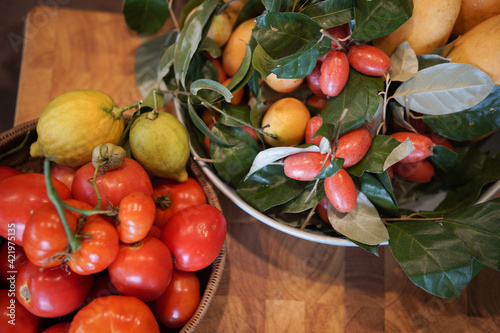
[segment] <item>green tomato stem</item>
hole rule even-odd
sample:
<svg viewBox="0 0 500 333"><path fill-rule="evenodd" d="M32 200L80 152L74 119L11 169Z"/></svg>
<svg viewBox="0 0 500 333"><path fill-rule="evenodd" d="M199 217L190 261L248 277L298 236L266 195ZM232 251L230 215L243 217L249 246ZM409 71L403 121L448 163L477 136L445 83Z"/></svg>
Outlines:
<svg viewBox="0 0 500 333"><path fill-rule="evenodd" d="M92 180L90 180L90 182L96 194L98 200L97 201L97 205L96 203L95 210L100 209L102 200L101 197L100 193L97 187L97 176L100 171L100 169L98 166L96 169L95 167L94 174Z"/></svg>
<svg viewBox="0 0 500 333"><path fill-rule="evenodd" d="M59 215L65 231L68 241L70 248L72 254L81 247L81 242L73 233L66 218L64 211L65 205L61 199L52 182L50 171L50 159L45 157L44 162L44 176L46 184L48 197L54 205Z"/></svg>

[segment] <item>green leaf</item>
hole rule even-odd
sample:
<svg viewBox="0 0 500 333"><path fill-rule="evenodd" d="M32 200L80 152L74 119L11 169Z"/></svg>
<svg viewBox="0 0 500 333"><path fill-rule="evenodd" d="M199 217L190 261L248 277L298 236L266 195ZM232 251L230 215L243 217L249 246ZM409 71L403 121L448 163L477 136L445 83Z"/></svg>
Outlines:
<svg viewBox="0 0 500 333"><path fill-rule="evenodd" d="M411 110L425 114L438 115L448 114L460 111L472 107L482 101L491 92L495 85L490 76L476 67L468 64L460 63L446 63L433 66L420 71L415 77L401 84L397 89L392 97L396 99L401 105L408 105Z"/></svg>
<svg viewBox="0 0 500 333"><path fill-rule="evenodd" d="M366 251L379 257L379 245L369 245L361 243L351 239L348 239L352 242L358 246Z"/></svg>
<svg viewBox="0 0 500 333"><path fill-rule="evenodd" d="M173 65L174 59L174 54L176 46L174 43L171 43L161 55L157 68L157 81L161 81L168 73ZM176 34L172 34L172 38L174 38L178 35L175 33ZM148 65L151 66L152 62L149 62ZM149 71L152 68L148 68Z"/></svg>
<svg viewBox="0 0 500 333"><path fill-rule="evenodd" d="M449 214L455 213L468 207L476 201L483 187L488 184L500 180L500 168L498 167L500 164L500 153L494 158L488 158L485 162L480 173L478 174L468 182L449 191L445 198L433 212L425 213L425 216L445 216Z"/></svg>
<svg viewBox="0 0 500 333"><path fill-rule="evenodd" d="M306 7L300 12L308 16L315 21L325 29L337 26L352 21L354 18L354 0L327 0L325 1L320 1L314 2L310 5Z"/></svg>
<svg viewBox="0 0 500 333"><path fill-rule="evenodd" d="M450 59L445 58L439 55L433 54L425 54L421 55L417 55L418 62L418 66L419 70L420 70L440 64L449 63Z"/></svg>
<svg viewBox="0 0 500 333"><path fill-rule="evenodd" d="M198 10L193 13L184 27L181 31L179 38L176 44L174 55L174 60L175 78L177 82L179 82L181 86L185 87L185 80L190 63L200 44L205 26L215 10L218 0L205 0L200 6Z"/></svg>
<svg viewBox="0 0 500 333"><path fill-rule="evenodd" d="M236 105L223 103L223 113L220 114L218 121L223 124L227 126L231 126L236 127L242 126L244 124L250 124L249 105Z"/></svg>
<svg viewBox="0 0 500 333"><path fill-rule="evenodd" d="M467 140L472 140L497 130L500 129L500 86L496 85L488 96L478 104L466 110L448 115L434 116L424 116L423 120L431 129L444 136L451 139L460 141Z"/></svg>
<svg viewBox="0 0 500 333"><path fill-rule="evenodd" d="M298 213L306 211L311 209L315 207L326 195L324 189L323 182L319 182L315 188L315 182L309 182L303 191L297 196L283 205L281 213Z"/></svg>
<svg viewBox="0 0 500 333"><path fill-rule="evenodd" d="M378 211L363 193L359 192L357 194L357 202L354 209L348 213L341 213L334 209L332 205L329 202L328 214L329 220L335 230L341 234L349 238L368 245L377 245L388 240L389 235L386 228L379 215Z"/></svg>
<svg viewBox="0 0 500 333"><path fill-rule="evenodd" d="M214 142L210 142L210 154L214 162L214 166L221 178L234 185L238 184L244 177L247 173L251 165L251 161L255 158L259 150L257 145L254 139L240 128L236 127L230 127L219 123L215 123L212 130L215 135L222 138L232 146L225 146L219 145Z"/></svg>
<svg viewBox="0 0 500 333"><path fill-rule="evenodd" d="M456 236L449 232L441 225L432 221L413 221L411 222L399 222L388 225L389 237L389 246L394 256L413 283L431 294L446 298L459 296L462 289L468 284L472 277L471 260L464 243Z"/></svg>
<svg viewBox="0 0 500 333"><path fill-rule="evenodd" d="M358 188L362 193L366 195L369 200L383 213L387 214L394 217L399 216L399 210L393 194L391 188L390 192L382 183L378 178L377 175L373 175L368 173L364 173L361 178L353 177L353 179Z"/></svg>
<svg viewBox="0 0 500 333"><path fill-rule="evenodd" d="M455 152L450 150L446 147L437 145L433 147L432 155L428 157L429 161L432 163L435 168L437 174L440 175L446 174L450 172L457 166L458 162L458 156Z"/></svg>
<svg viewBox="0 0 500 333"><path fill-rule="evenodd" d="M394 31L411 17L413 9L413 1L409 0L380 0L376 1L355 1L355 15L356 25L351 38L358 40L371 40L388 34Z"/></svg>
<svg viewBox="0 0 500 333"><path fill-rule="evenodd" d="M237 187L237 192L240 197L259 211L263 212L272 207L283 204L300 194L304 189L308 182L294 180L285 176L283 165L271 164L260 169L245 180L239 183Z"/></svg>
<svg viewBox="0 0 500 333"><path fill-rule="evenodd" d="M253 31L253 36L271 58L279 59L301 51L311 43L317 43L319 48L324 48L328 51L331 47L331 42L326 38L322 38L321 30L321 26L315 22L306 15L299 13L280 13L270 12L257 18L257 24Z"/></svg>
<svg viewBox="0 0 500 333"><path fill-rule="evenodd" d="M157 75L160 66L166 66L161 60L166 56L162 48L167 47L173 43L176 34L168 33L169 34L162 35L142 43L137 49L134 56L134 71L136 83L139 90L144 99L148 95L150 91L159 88L161 80L164 75L160 76Z"/></svg>
<svg viewBox="0 0 500 333"><path fill-rule="evenodd" d="M190 91L192 94L197 95L199 90L203 89L207 89L218 92L218 93L222 95L226 101L226 102L230 103L233 96L231 92L225 86L218 82L213 80L207 79L201 79L194 81L190 86Z"/></svg>
<svg viewBox="0 0 500 333"><path fill-rule="evenodd" d="M445 217L443 221L443 226L449 231L461 239L465 244L468 250L469 254L483 264L497 270L500 270L500 213L500 197L481 204L474 205L459 213L454 215Z"/></svg>
<svg viewBox="0 0 500 333"><path fill-rule="evenodd" d="M334 175L342 168L344 163L344 159L342 158L335 158L317 175L313 180L322 179L333 176Z"/></svg>
<svg viewBox="0 0 500 333"><path fill-rule="evenodd" d="M128 26L139 33L151 33L156 31L162 27L168 18L169 12L168 5L165 0L124 0L123 5L123 13Z"/></svg>
<svg viewBox="0 0 500 333"><path fill-rule="evenodd" d="M192 122L200 132L204 135L209 137L210 141L215 142L220 145L223 146L231 146L231 143L229 143L216 135L211 131L210 130L203 121L198 115L192 105L190 101L189 101L187 107L188 105L188 113Z"/></svg>
<svg viewBox="0 0 500 333"><path fill-rule="evenodd" d="M280 0L262 0L262 2L266 9L270 12L277 12L280 10L282 1Z"/></svg>
<svg viewBox="0 0 500 333"><path fill-rule="evenodd" d="M339 95L335 97L329 98L324 109L322 114L323 118L323 126L335 125L340 117L344 109L349 109L342 123L341 134L360 127L365 121L370 121L376 113L381 101L381 97L377 94L384 89L384 81L380 78L370 77L359 73L352 68L349 73L349 77L345 87ZM322 133L321 128L317 135L328 136Z"/></svg>
<svg viewBox="0 0 500 333"><path fill-rule="evenodd" d="M373 138L372 144L362 160L347 170L351 174L360 177L364 172L381 173L394 164L401 160L415 150L413 144L408 140L402 143L390 136L384 135L378 135Z"/></svg>

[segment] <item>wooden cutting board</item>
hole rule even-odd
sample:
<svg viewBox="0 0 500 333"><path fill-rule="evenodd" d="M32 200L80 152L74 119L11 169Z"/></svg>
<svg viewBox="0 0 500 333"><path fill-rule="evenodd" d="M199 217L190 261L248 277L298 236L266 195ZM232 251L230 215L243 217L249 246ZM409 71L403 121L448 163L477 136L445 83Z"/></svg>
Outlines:
<svg viewBox="0 0 500 333"><path fill-rule="evenodd" d="M500 325L500 273L486 267L461 294L460 298L442 299L431 295L414 286L400 268L387 247L381 247L379 258L359 248L329 246L298 239L271 228L252 218L237 207L221 193L220 200L228 222L227 261L221 283L207 314L198 328L198 332L423 332L498 332ZM122 106L142 98L135 84L133 69L135 51L143 39L128 30L121 14L41 7L31 10L26 25L25 41L15 120L16 125L38 117L48 102L61 93L72 89L95 88L107 92Z"/></svg>

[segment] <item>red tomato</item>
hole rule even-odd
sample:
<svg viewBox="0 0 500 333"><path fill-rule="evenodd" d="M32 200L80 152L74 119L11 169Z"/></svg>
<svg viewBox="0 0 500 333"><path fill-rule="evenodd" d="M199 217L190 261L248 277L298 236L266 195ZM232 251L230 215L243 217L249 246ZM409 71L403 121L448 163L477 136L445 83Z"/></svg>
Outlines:
<svg viewBox="0 0 500 333"><path fill-rule="evenodd" d="M97 273L106 269L114 261L118 254L119 244L118 232L114 226L98 215L94 215L87 218L82 227L78 232L81 238L81 246L77 249L75 253L72 253L68 264L71 270L77 274L86 275Z"/></svg>
<svg viewBox="0 0 500 333"><path fill-rule="evenodd" d="M423 135L411 132L398 132L390 135L400 142L404 142L407 139L409 139L416 149L402 160L399 162L405 163L412 162L416 162L424 159L428 157L432 152L434 144L431 139Z"/></svg>
<svg viewBox="0 0 500 333"><path fill-rule="evenodd" d="M12 272L17 272L21 266L27 259L23 247L9 241L5 241L2 245L0 249L0 280L2 284L8 287L15 282L15 278L16 274Z"/></svg>
<svg viewBox="0 0 500 333"><path fill-rule="evenodd" d="M153 237L146 237L140 242L133 244L121 244L118 255L114 262L109 266L108 271L111 281L120 294L130 296L134 296L145 302L151 301L159 297L166 289L171 279L173 267L170 251L166 245L159 240Z"/></svg>
<svg viewBox="0 0 500 333"><path fill-rule="evenodd" d="M335 175L325 178L324 187L326 195L332 204L338 211L342 213L346 213L352 210L356 206L357 198L357 194L355 186L353 180L345 170L346 169L340 169Z"/></svg>
<svg viewBox="0 0 500 333"><path fill-rule="evenodd" d="M200 302L200 283L198 278L194 272L186 272L174 270L171 281L165 292L156 300L149 304L157 320L164 325L171 328L176 328L184 326L194 314Z"/></svg>
<svg viewBox="0 0 500 333"><path fill-rule="evenodd" d="M349 74L349 63L346 55L343 51L330 50L327 55L321 66L321 74L319 79L321 90L326 96L333 97L340 94L347 82Z"/></svg>
<svg viewBox="0 0 500 333"><path fill-rule="evenodd" d="M59 164L55 164L50 168L51 176L61 181L62 182L70 189L72 188L72 183L74 176L74 175L78 169L78 167L72 167L66 166Z"/></svg>
<svg viewBox="0 0 500 333"><path fill-rule="evenodd" d="M161 229L157 226L153 225L148 233L148 236L154 237L158 239L159 239L161 233Z"/></svg>
<svg viewBox="0 0 500 333"><path fill-rule="evenodd" d="M317 108L321 111L323 111L326 105L327 100L326 96L323 95L321 96L314 94L306 100L306 105L312 106Z"/></svg>
<svg viewBox="0 0 500 333"><path fill-rule="evenodd" d="M9 240L19 245L23 246L23 236L26 222L34 210L40 206L50 201L47 195L45 180L43 174L31 173L27 173L10 177L0 182L0 235ZM71 198L71 193L67 187L61 182L53 178L53 184L61 199L63 200Z"/></svg>
<svg viewBox="0 0 500 333"><path fill-rule="evenodd" d="M68 322L61 322L51 326L43 331L41 332L44 333L67 333L69 332L70 324L72 323Z"/></svg>
<svg viewBox="0 0 500 333"><path fill-rule="evenodd" d="M185 208L177 213L168 220L161 233L160 238L167 246L170 250L174 258L174 268L179 270L188 271L197 271L209 266L217 257L222 248L226 237L227 225L225 218L221 211L214 207L208 204L200 204Z"/></svg>
<svg viewBox="0 0 500 333"><path fill-rule="evenodd" d="M14 168L6 166L0 166L0 181L7 178L17 175L22 174L22 172Z"/></svg>
<svg viewBox="0 0 500 333"><path fill-rule="evenodd" d="M309 121L306 127L305 136L305 143L310 143L315 144L319 146L322 138L324 137L320 136L315 136L316 133L322 125L322 117L319 115L312 117Z"/></svg>
<svg viewBox="0 0 500 333"><path fill-rule="evenodd" d="M153 193L151 181L147 173L141 165L133 159L126 158L122 166L114 170L105 172L97 177L97 187L102 199L100 209L106 209L107 205L118 206L121 200L127 195L134 192L141 192L150 195ZM94 189L88 180L93 178L95 168L90 162L77 170L74 177L72 187L72 192L75 199L85 202L95 207L98 200Z"/></svg>
<svg viewBox="0 0 500 333"><path fill-rule="evenodd" d="M106 273L96 274L92 288L87 297L85 301L85 305L88 304L95 299L101 297L114 295L118 295L119 293L113 285L110 279L109 274Z"/></svg>
<svg viewBox="0 0 500 333"><path fill-rule="evenodd" d="M152 197L144 193L134 192L122 198L119 208L117 230L120 241L128 244L137 242L143 239L148 234L155 219L156 207Z"/></svg>
<svg viewBox="0 0 500 333"><path fill-rule="evenodd" d="M66 253L69 242L62 222L55 206L50 202L37 208L28 220L26 224L24 235L23 245L26 255L30 262L38 266L48 268L54 267L60 265L63 258L62 253ZM78 225L77 217L69 210L65 210L66 219L72 232L75 233Z"/></svg>
<svg viewBox="0 0 500 333"><path fill-rule="evenodd" d="M391 60L384 52L372 45L367 44L361 45L352 44L349 48L347 55L347 57L352 68L361 73L366 75L379 77L387 74L391 65Z"/></svg>
<svg viewBox="0 0 500 333"><path fill-rule="evenodd" d="M16 299L14 290L8 289L0 289L0 332L19 333L38 333L39 318L30 312L21 304Z"/></svg>
<svg viewBox="0 0 500 333"><path fill-rule="evenodd" d="M52 318L66 315L77 309L80 304L85 300L92 286L94 277L91 275L86 276L68 272L64 268L58 267L47 269L41 269L27 260L18 272L16 280L16 299L32 313L40 317Z"/></svg>
<svg viewBox="0 0 500 333"><path fill-rule="evenodd" d="M113 295L98 298L93 301L81 309L74 317L70 327L70 332L112 333L117 332L144 333L151 333L160 332L158 324L150 308L142 301L135 297Z"/></svg>
<svg viewBox="0 0 500 333"><path fill-rule="evenodd" d="M155 225L162 229L170 217L181 210L190 206L206 203L207 199L203 189L196 179L192 178L188 178L187 182L180 183L176 181L168 179L161 179L154 184L154 189L153 196L156 200L163 195L168 195L170 203L165 209L161 207L157 207L156 212Z"/></svg>
<svg viewBox="0 0 500 333"><path fill-rule="evenodd" d="M345 159L344 160L343 168L347 168L356 164L363 158L369 149L373 140L369 131L363 128L358 128L343 135L339 138L338 143L338 147L335 153L336 157Z"/></svg>
<svg viewBox="0 0 500 333"><path fill-rule="evenodd" d="M329 156L327 163L325 162L326 154L322 154L318 152L304 152L295 154L289 156L284 159L284 171L285 175L292 179L304 181L308 181L312 180L321 172L322 168L326 167L331 159Z"/></svg>
<svg viewBox="0 0 500 333"><path fill-rule="evenodd" d="M325 94L322 92L319 81L321 73L320 69L322 64L318 62L313 70L306 78L306 82L309 89L315 95L325 97Z"/></svg>
<svg viewBox="0 0 500 333"><path fill-rule="evenodd" d="M434 175L435 171L433 166L429 161L425 159L420 161L407 163L402 163L400 162L395 164L393 170L394 173L401 178L411 182L421 183L425 183L431 180Z"/></svg>

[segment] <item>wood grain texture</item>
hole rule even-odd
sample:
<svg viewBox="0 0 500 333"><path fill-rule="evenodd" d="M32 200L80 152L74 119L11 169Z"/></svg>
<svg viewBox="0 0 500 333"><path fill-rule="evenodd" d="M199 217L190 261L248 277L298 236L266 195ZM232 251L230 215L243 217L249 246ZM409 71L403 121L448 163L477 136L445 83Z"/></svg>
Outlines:
<svg viewBox="0 0 500 333"><path fill-rule="evenodd" d="M197 331L202 332L414 332L498 332L500 327L500 273L486 267L462 293L459 298L443 299L430 295L412 284L394 259L388 247L381 247L379 258L359 248L348 248L323 245L295 238L262 224L242 211L220 193L220 202L228 222L227 261L223 277L212 304ZM27 22L27 30L16 112L16 124L38 117L46 103L64 91L83 88L98 88L112 95L120 106L141 98L133 78L133 55L142 40L127 29L120 14L39 7L31 12Z"/></svg>

